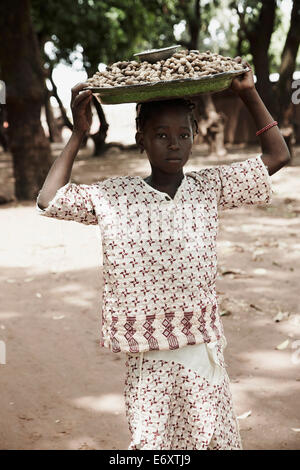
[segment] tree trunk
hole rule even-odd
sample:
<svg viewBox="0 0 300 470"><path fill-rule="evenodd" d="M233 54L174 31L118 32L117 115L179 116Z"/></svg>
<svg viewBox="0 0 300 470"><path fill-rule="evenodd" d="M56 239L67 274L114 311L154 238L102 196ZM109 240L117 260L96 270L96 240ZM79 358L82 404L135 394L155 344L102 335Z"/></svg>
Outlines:
<svg viewBox="0 0 300 470"><path fill-rule="evenodd" d="M194 9L194 14L189 17L188 21L188 25L190 36L190 43L188 48L191 49L198 49L199 33L201 25L201 11L200 0L193 0L195 1L193 11Z"/></svg>
<svg viewBox="0 0 300 470"><path fill-rule="evenodd" d="M57 119L54 118L53 112L50 100L51 93L45 85L45 112L49 133L49 138L50 142L61 142L63 141L62 136L62 127L60 127L59 128Z"/></svg>
<svg viewBox="0 0 300 470"><path fill-rule="evenodd" d="M215 153L219 156L224 156L227 152L224 145L224 120L222 115L217 112L211 95L199 96L197 99L198 104L197 105L196 114L198 117L198 123L199 129L202 134L204 141L208 143L209 147L209 154ZM193 15L186 15L190 36L190 40L188 46L189 49L198 49L199 35L201 24L201 9L200 0L194 0L193 11Z"/></svg>
<svg viewBox="0 0 300 470"><path fill-rule="evenodd" d="M280 125L293 127L293 123L292 121L293 117L289 109L292 105L291 99L293 74L295 70L297 54L298 52L300 40L300 0L294 0L291 15L290 27L286 39L281 58L281 65L279 71L280 78L278 82L276 91L277 97L276 101L278 105L277 116Z"/></svg>
<svg viewBox="0 0 300 470"><path fill-rule="evenodd" d="M257 79L256 87L265 104L272 114L274 111L274 97L272 91L272 86L269 77L269 59L268 52L274 27L276 4L276 0L265 0L262 4L258 20L255 24L251 23L249 24L245 22L245 12L240 12L238 8L236 10L239 16L241 30L244 34L250 45L250 49L253 59L254 66ZM238 34L240 46L241 46L242 36L241 31Z"/></svg>
<svg viewBox="0 0 300 470"><path fill-rule="evenodd" d="M0 27L1 31L0 52L0 60L4 80L6 84L7 96L6 103L9 126L9 141L13 159L15 182L15 192L17 199L30 200L35 199L46 177L52 161L49 141L46 137L40 121L41 107L44 101L44 80L40 55L38 46L31 22L29 0L3 0L0 4Z"/></svg>
<svg viewBox="0 0 300 470"><path fill-rule="evenodd" d="M52 87L52 94L55 98L59 106L61 114L62 117L65 125L67 127L72 131L73 131L73 125L67 116L67 114L62 102L60 99L58 94L56 85L53 79L52 74L53 69L52 66L49 70L49 75L48 77L51 83Z"/></svg>
<svg viewBox="0 0 300 470"><path fill-rule="evenodd" d="M274 112L274 96L272 92L272 86L269 77L269 65L268 50L266 49L259 43L253 42L250 47L252 56L253 56L253 61L255 72L257 79L256 87L258 92L265 104L269 111L273 114Z"/></svg>
<svg viewBox="0 0 300 470"><path fill-rule="evenodd" d="M202 96L198 99L198 103L196 107L196 112L198 119L198 124L199 130L202 136L204 141L208 144L209 148L209 154L212 155L214 154L218 157L222 157L226 155L227 151L224 145L224 140L225 116L223 113L217 113L213 100L212 95L208 94Z"/></svg>
<svg viewBox="0 0 300 470"><path fill-rule="evenodd" d="M69 119L67 115L66 110L58 94L56 85L53 79L52 74L53 69L51 66L50 71L50 72L48 77L51 83L52 87L52 96L54 96L59 106L59 107L61 114L61 118L58 122L61 127L61 131L64 126L68 127L72 132L73 130L73 125ZM85 135L80 145L80 148L85 148L87 144L88 136L89 135Z"/></svg>
<svg viewBox="0 0 300 470"><path fill-rule="evenodd" d="M270 72L269 61L269 57L268 53L272 35L274 28L276 5L276 0L265 0L262 4L258 22L253 32L249 35L250 49L253 57L253 61L257 78L257 83L256 87L266 106L270 111L271 113L274 112L274 97L272 91L272 86L269 77Z"/></svg>
<svg viewBox="0 0 300 470"><path fill-rule="evenodd" d="M103 154L107 147L105 143L107 133L109 126L106 120L105 115L103 109L101 105L98 101L96 97L93 96L93 103L96 109L99 118L100 124L100 126L98 132L89 136L93 139L95 147L93 156L98 156L102 154Z"/></svg>

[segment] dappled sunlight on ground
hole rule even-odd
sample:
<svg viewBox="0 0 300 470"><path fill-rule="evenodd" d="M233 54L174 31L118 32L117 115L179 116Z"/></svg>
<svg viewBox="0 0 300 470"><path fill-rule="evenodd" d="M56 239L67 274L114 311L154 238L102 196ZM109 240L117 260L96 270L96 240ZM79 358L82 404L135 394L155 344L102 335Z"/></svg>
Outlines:
<svg viewBox="0 0 300 470"><path fill-rule="evenodd" d="M78 407L85 409L92 410L97 412L110 413L118 414L122 412L125 413L124 399L122 394L109 394L99 397L95 397L87 396L78 398L73 400L73 403Z"/></svg>

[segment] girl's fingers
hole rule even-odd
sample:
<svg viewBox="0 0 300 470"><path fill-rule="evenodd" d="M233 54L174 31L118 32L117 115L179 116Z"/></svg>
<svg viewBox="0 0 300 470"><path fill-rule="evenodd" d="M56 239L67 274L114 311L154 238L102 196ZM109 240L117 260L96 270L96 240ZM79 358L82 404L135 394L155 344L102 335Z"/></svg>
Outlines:
<svg viewBox="0 0 300 470"><path fill-rule="evenodd" d="M77 84L71 89L72 99L74 99L76 95L77 96L80 91L88 86L86 83L79 83Z"/></svg>
<svg viewBox="0 0 300 470"><path fill-rule="evenodd" d="M88 93L92 93L90 92L92 91L88 90L83 91L83 89L88 87L89 85L90 84L83 82L85 83L79 83L72 88L71 91L71 106L73 106L75 102L77 97L83 94L83 96L88 95Z"/></svg>
<svg viewBox="0 0 300 470"><path fill-rule="evenodd" d="M76 106L82 101L85 99L89 98L91 95L92 94L90 90L86 90L88 91L84 91L77 95L74 100L73 105L77 105Z"/></svg>
<svg viewBox="0 0 300 470"><path fill-rule="evenodd" d="M86 106L88 106L90 104L92 97L90 96L88 97L84 100L85 107Z"/></svg>
<svg viewBox="0 0 300 470"><path fill-rule="evenodd" d="M90 104L88 103L86 110L87 112L87 116L90 123L92 120L92 112Z"/></svg>

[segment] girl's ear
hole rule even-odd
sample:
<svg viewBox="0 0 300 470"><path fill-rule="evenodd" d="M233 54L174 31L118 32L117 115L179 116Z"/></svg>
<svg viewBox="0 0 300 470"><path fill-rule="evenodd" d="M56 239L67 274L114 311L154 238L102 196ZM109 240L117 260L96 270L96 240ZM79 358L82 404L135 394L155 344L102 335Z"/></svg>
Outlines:
<svg viewBox="0 0 300 470"><path fill-rule="evenodd" d="M140 152L143 153L144 149L143 138L143 133L139 131L137 133L136 131L135 138L136 142L139 148L140 148Z"/></svg>

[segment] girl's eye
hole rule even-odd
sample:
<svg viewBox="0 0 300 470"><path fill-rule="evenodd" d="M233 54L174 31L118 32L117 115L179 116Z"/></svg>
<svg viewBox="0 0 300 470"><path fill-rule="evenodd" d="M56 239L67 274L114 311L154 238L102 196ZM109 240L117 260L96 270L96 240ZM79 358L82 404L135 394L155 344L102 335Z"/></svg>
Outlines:
<svg viewBox="0 0 300 470"><path fill-rule="evenodd" d="M156 135L158 136L158 137L163 139L167 138L167 135L164 133L160 133ZM187 133L185 134L181 134L181 136L183 139L187 139L191 136Z"/></svg>
<svg viewBox="0 0 300 470"><path fill-rule="evenodd" d="M156 135L160 138L165 138L168 136L164 133L161 133Z"/></svg>

